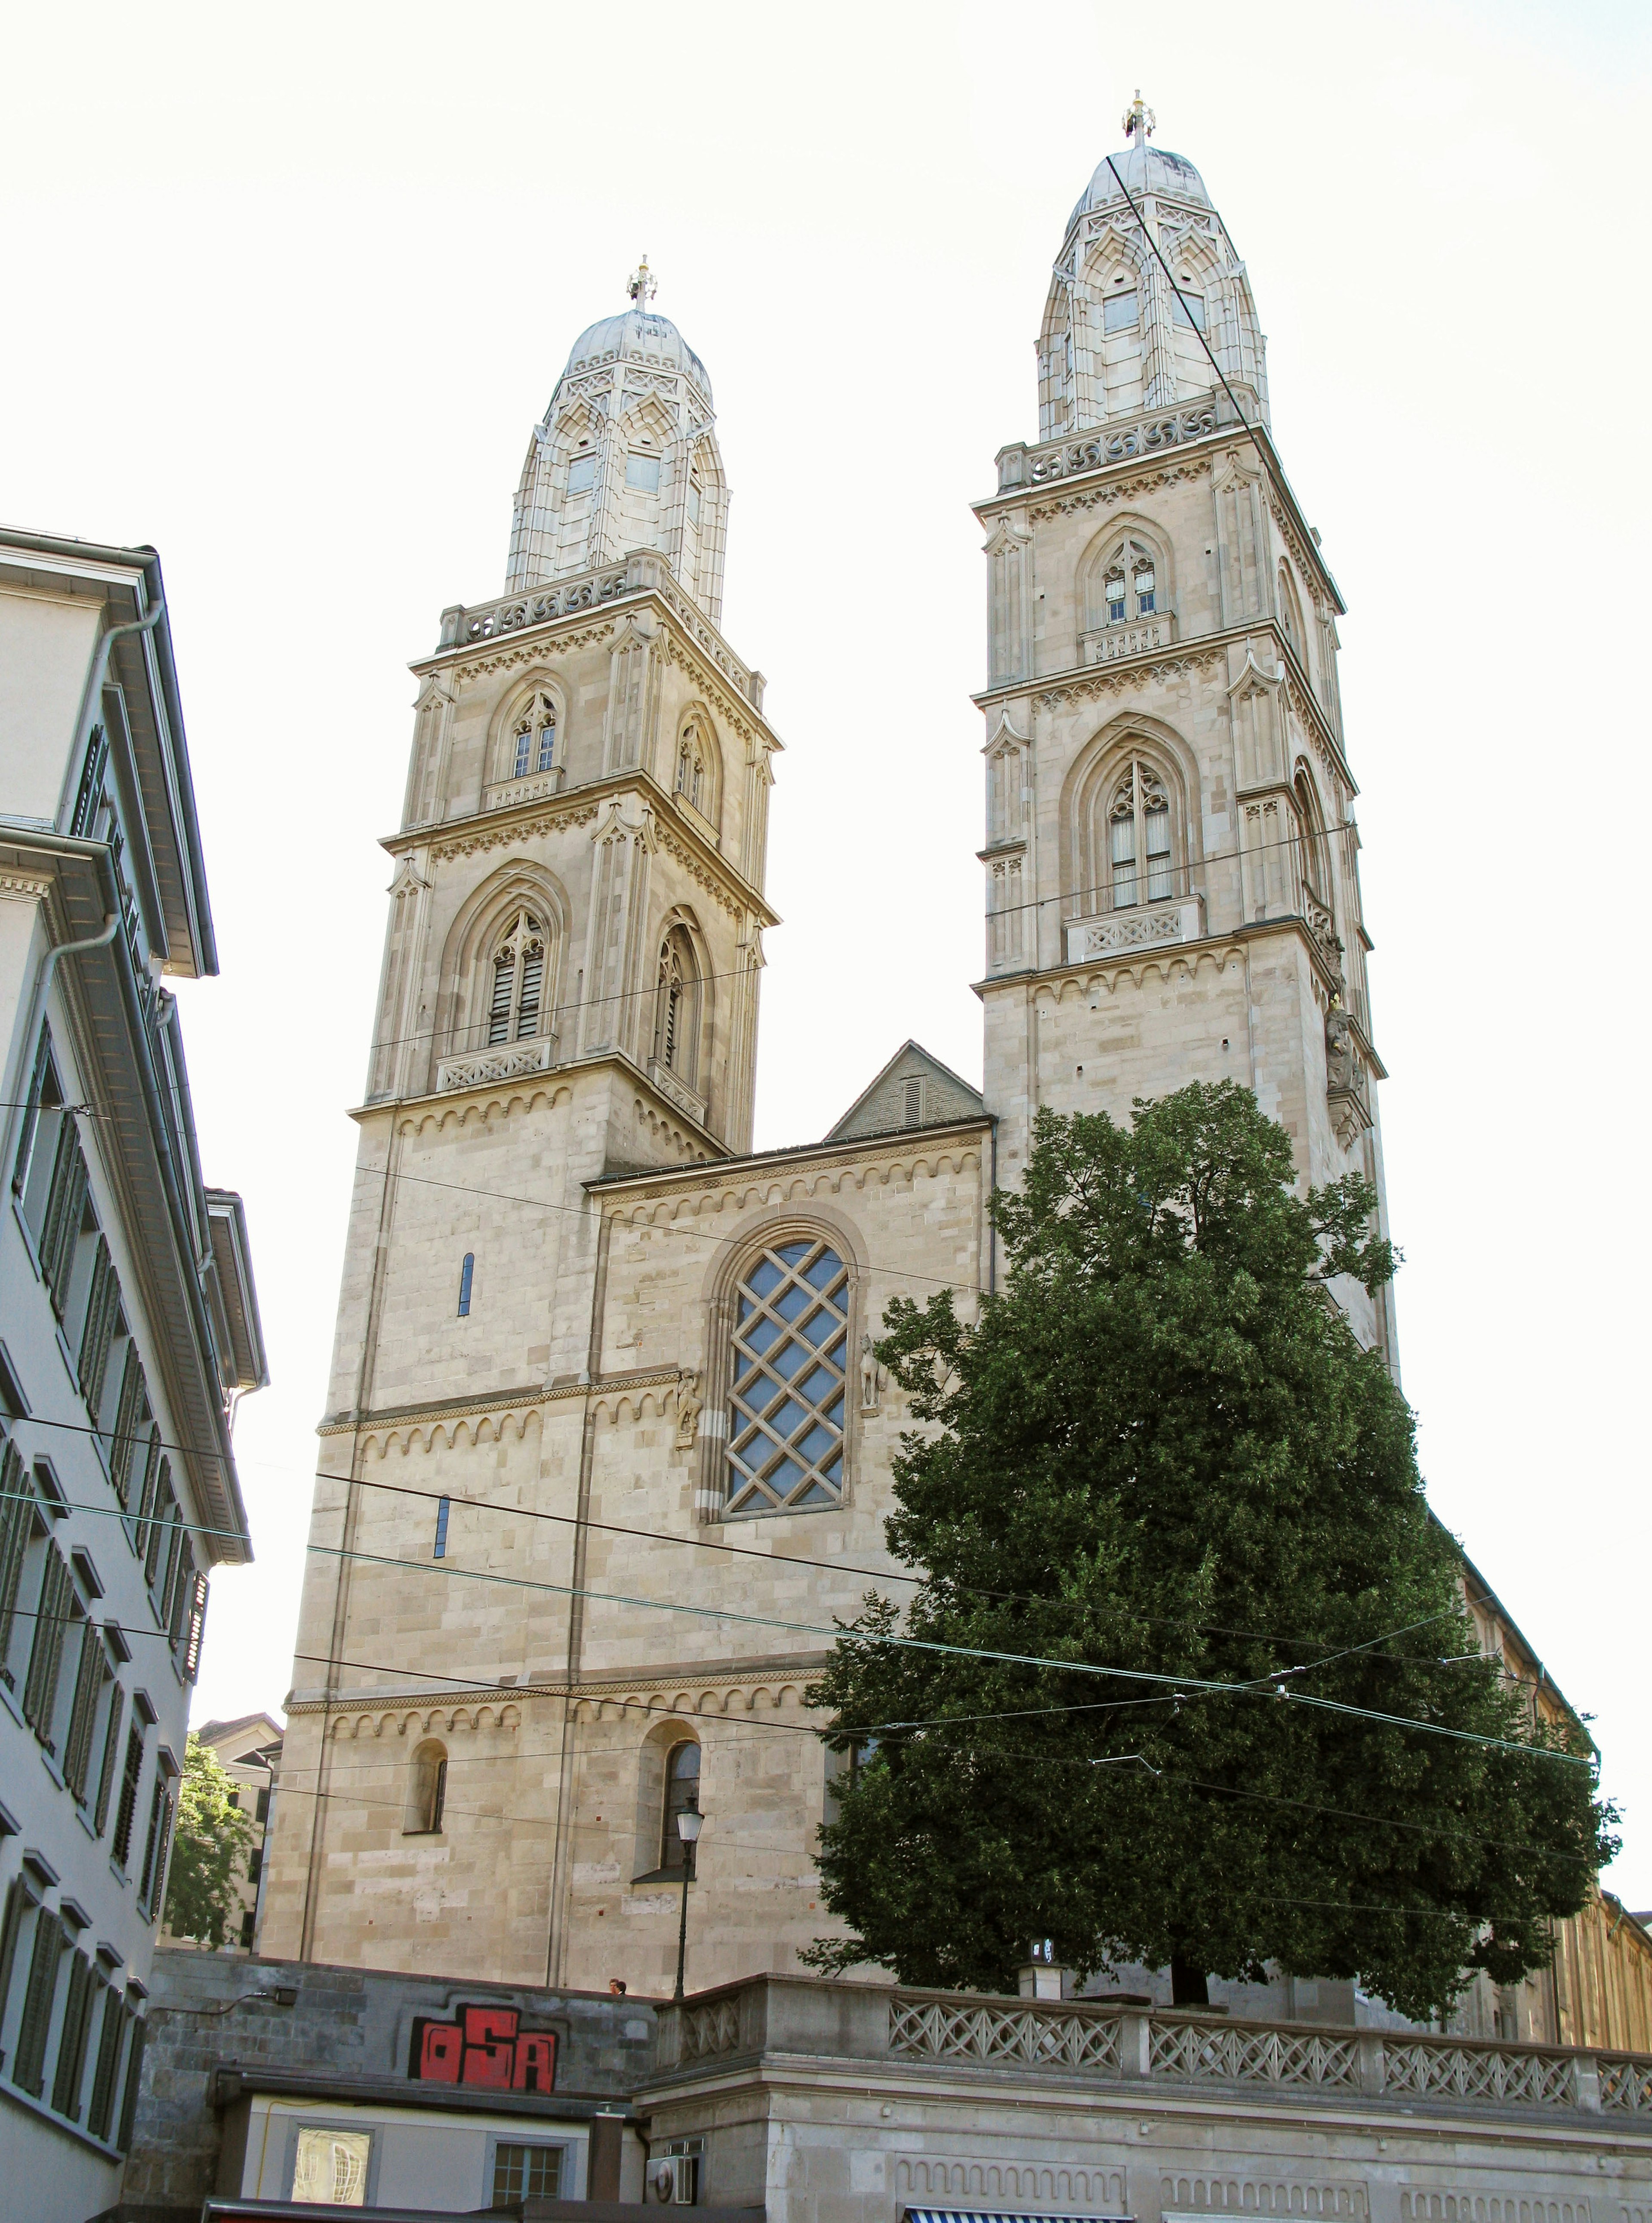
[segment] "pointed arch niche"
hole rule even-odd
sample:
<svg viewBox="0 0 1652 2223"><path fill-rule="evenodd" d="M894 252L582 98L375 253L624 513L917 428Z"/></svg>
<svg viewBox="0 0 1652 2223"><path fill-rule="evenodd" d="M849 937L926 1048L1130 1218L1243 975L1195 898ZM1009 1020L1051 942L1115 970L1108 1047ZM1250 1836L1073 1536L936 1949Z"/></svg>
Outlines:
<svg viewBox="0 0 1652 2223"><path fill-rule="evenodd" d="M454 921L444 950L437 1011L435 1086L443 1089L550 1067L558 1061L568 913L568 896L555 876L536 865L519 861L499 871L475 891Z"/></svg>
<svg viewBox="0 0 1652 2223"><path fill-rule="evenodd" d="M567 703L561 680L548 671L538 671L518 681L499 701L490 725L487 754L487 807L496 807L517 799L530 800L557 790L566 779Z"/></svg>
<svg viewBox="0 0 1652 2223"><path fill-rule="evenodd" d="M666 914L657 939L649 1073L658 1088L701 1124L706 1121L709 1091L712 1029L711 963L704 936L692 911L681 905Z"/></svg>
<svg viewBox="0 0 1652 2223"><path fill-rule="evenodd" d="M1079 561L1077 581L1081 636L1079 662L1093 663L1166 643L1175 638L1176 583L1173 546L1163 532L1139 515L1128 514L1113 519L1091 541Z"/></svg>
<svg viewBox="0 0 1652 2223"><path fill-rule="evenodd" d="M1099 955L1154 942L1195 939L1203 931L1198 774L1196 761L1182 738L1159 721L1127 714L1109 722L1077 758L1064 788L1062 809L1067 948L1069 958Z"/></svg>
<svg viewBox="0 0 1652 2223"><path fill-rule="evenodd" d="M665 773L674 800L700 832L717 846L719 841L723 780L722 753L716 729L704 703L695 701L677 717Z"/></svg>

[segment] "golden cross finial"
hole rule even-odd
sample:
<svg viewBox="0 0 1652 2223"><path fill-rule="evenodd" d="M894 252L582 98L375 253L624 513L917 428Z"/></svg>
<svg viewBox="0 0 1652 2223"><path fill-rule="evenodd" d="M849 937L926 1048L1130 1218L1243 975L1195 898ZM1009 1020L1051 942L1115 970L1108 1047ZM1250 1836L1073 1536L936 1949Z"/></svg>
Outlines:
<svg viewBox="0 0 1652 2223"><path fill-rule="evenodd" d="M656 281L650 272L647 257L644 254L638 269L630 279L627 288L630 299L640 308L644 309L657 290Z"/></svg>
<svg viewBox="0 0 1652 2223"><path fill-rule="evenodd" d="M1157 120L1153 110L1143 104L1140 90L1137 87L1133 104L1128 108L1121 123L1128 142L1140 133L1141 145L1145 149L1146 141L1154 131Z"/></svg>

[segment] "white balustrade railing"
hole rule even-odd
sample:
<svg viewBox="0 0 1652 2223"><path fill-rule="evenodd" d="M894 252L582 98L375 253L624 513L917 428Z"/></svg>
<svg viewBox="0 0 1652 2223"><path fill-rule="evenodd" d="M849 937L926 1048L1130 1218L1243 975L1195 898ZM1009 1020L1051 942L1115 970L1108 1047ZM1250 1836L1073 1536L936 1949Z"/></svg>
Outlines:
<svg viewBox="0 0 1652 2223"><path fill-rule="evenodd" d="M553 1035L475 1049L439 1061L435 1087L440 1092L487 1085L549 1070L557 1064L558 1037Z"/></svg>

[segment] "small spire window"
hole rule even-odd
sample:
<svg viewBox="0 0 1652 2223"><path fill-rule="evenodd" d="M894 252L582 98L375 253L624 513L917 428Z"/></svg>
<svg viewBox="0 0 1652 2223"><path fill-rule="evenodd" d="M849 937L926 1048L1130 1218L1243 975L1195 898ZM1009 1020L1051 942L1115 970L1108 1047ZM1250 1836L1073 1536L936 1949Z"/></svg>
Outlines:
<svg viewBox="0 0 1652 2223"><path fill-rule="evenodd" d="M683 728L679 740L675 786L676 792L698 809L705 809L707 786L707 752L705 743L697 724L692 721Z"/></svg>
<svg viewBox="0 0 1652 2223"><path fill-rule="evenodd" d="M571 495L589 492L594 485L597 457L594 452L575 455L569 464L567 491Z"/></svg>
<svg viewBox="0 0 1652 2223"><path fill-rule="evenodd" d="M525 910L519 911L494 952L487 1042L492 1045L531 1037L538 1033L544 973L545 943L543 930L537 917Z"/></svg>
<svg viewBox="0 0 1652 2223"><path fill-rule="evenodd" d="M1175 324L1203 333L1206 328L1204 299L1203 294L1190 289L1190 281L1184 276L1179 291L1172 293L1171 300L1172 319Z"/></svg>
<svg viewBox="0 0 1652 2223"><path fill-rule="evenodd" d="M700 523L701 506L701 494L698 481L691 477L688 485L687 505L688 520L691 526L697 530Z"/></svg>
<svg viewBox="0 0 1652 2223"><path fill-rule="evenodd" d="M1103 331L1108 333L1126 330L1135 330L1139 324L1139 296L1134 287L1114 292L1103 298Z"/></svg>
<svg viewBox="0 0 1652 2223"><path fill-rule="evenodd" d="M667 936L661 948L658 977L655 1055L661 1065L693 1086L696 1060L698 1023L697 998L698 976L692 946L685 929L675 927Z"/></svg>
<svg viewBox="0 0 1652 2223"><path fill-rule="evenodd" d="M661 463L660 456L632 450L627 457L625 483L628 489L657 494L660 487Z"/></svg>
<svg viewBox="0 0 1652 2223"><path fill-rule="evenodd" d="M1109 820L1112 906L1115 910L1133 907L1145 897L1149 904L1170 899L1174 882L1169 798L1163 782L1150 767L1139 760L1133 763L1115 788Z"/></svg>

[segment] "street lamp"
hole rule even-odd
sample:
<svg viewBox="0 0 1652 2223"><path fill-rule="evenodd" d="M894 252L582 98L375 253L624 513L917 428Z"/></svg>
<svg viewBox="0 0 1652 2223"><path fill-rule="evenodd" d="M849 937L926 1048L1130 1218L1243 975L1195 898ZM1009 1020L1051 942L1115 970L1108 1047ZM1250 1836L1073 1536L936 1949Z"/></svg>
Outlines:
<svg viewBox="0 0 1652 2223"><path fill-rule="evenodd" d="M691 1805L682 1809L675 1817L675 1824L683 1848L683 1866L677 1965L674 1999L680 2002L684 1999L684 1980L688 1899L688 1887L694 1876L695 1849L704 1819L696 1808Z"/></svg>

